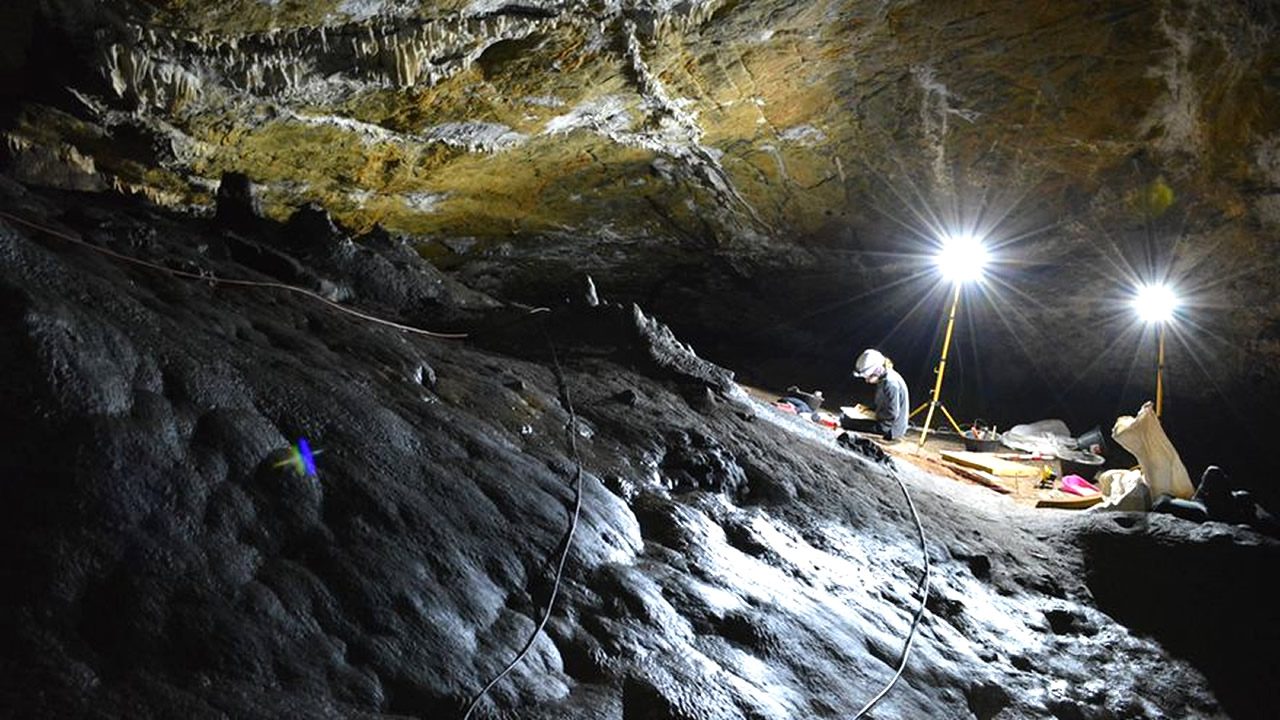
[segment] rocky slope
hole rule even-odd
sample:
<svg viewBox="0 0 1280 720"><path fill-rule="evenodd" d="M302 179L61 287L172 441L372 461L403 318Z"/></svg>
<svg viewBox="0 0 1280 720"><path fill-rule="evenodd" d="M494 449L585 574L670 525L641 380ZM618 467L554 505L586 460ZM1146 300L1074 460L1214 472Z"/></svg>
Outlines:
<svg viewBox="0 0 1280 720"><path fill-rule="evenodd" d="M280 220L312 201L358 232L380 227L413 235L419 251L475 288L536 304L556 298L574 272L590 270L612 298L640 302L716 358L757 379L841 389L846 364L864 345L883 345L920 395L930 387L944 296L927 264L937 233L960 227L987 232L1001 259L984 291L966 302L949 390L956 411L1007 425L1055 416L1082 430L1132 412L1151 395L1154 335L1134 322L1124 303L1136 281L1172 278L1188 302L1170 344L1168 425L1195 470L1214 461L1270 493L1269 431L1280 418L1280 309L1275 281L1280 221L1280 19L1270 3L1165 0L1098 3L726 0L573 1L237 0L215 4L157 0L45 0L1 9L0 94L6 99L4 161L15 177L55 187L132 192L168 206L207 213L224 171L248 174L266 213Z"/></svg>
<svg viewBox="0 0 1280 720"><path fill-rule="evenodd" d="M567 541L568 553L554 611L527 658L481 702L474 717L659 719L849 717L890 679L919 602L924 560L899 480L910 490L925 532L931 590L902 680L868 716L886 718L1264 718L1280 702L1275 663L1264 662L1280 624L1265 572L1280 559L1280 544L1239 528L1138 515L1028 511L969 488L841 448L803 422L776 415L736 391L729 372L705 361L639 308L595 302L579 288L562 288L571 301L540 308L504 304L455 283L387 234L353 240L314 209L281 224L256 221L226 193L218 220L196 220L90 195L35 192L4 180L0 224L0 423L0 548L0 708L13 717L455 718L535 630ZM290 472L287 449L301 436L320 450L315 478ZM419 327L469 333L466 339L431 338L347 314L343 307ZM147 268L105 255L104 250L153 263ZM269 283L258 287L218 283L217 278Z"/></svg>

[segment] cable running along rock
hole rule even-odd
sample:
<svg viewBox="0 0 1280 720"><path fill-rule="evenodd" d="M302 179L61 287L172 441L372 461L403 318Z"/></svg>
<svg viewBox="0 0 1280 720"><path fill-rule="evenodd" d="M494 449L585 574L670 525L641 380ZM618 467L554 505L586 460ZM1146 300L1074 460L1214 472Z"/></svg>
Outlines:
<svg viewBox="0 0 1280 720"><path fill-rule="evenodd" d="M205 282L215 285L277 289L300 294L321 302L339 311L367 321L410 333L441 339L467 339L468 333L444 333L427 330L395 322L367 314L332 301L310 290L282 283L223 278L210 274L197 273L175 269L103 248L68 234L0 210L0 216L66 241L121 261L162 272L177 277Z"/></svg>
<svg viewBox="0 0 1280 720"><path fill-rule="evenodd" d="M930 577L930 564L925 537L917 510L905 484L899 476L896 467L889 466L889 473L899 485L910 509L917 531L923 558L924 572L918 590L921 594L920 604L913 618L904 646L901 659L894 675L884 688L869 701L853 716L853 720L864 717L867 712L885 697L901 676L908 661L919 623L926 608L928 598Z"/></svg>
<svg viewBox="0 0 1280 720"><path fill-rule="evenodd" d="M525 658L548 622L554 606L573 539L579 520L582 501L583 465L577 446L577 421L569 390L553 344L548 336L547 341L550 348L555 374L564 405L568 414L567 432L569 448L575 464L575 495L574 506L569 525L564 541L564 548L558 563L550 593L543 616L518 654L487 684L470 700L462 719L469 720L481 699L504 677Z"/></svg>

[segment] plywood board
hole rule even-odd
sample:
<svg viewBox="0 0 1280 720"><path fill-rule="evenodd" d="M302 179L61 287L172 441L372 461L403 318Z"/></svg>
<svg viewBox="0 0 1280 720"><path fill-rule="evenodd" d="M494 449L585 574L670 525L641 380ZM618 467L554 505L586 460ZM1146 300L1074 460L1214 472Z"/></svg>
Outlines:
<svg viewBox="0 0 1280 720"><path fill-rule="evenodd" d="M1035 507L1042 507L1076 509L1082 509L1090 507L1100 502L1104 497L1100 494L1089 496L1078 496L1059 492L1055 492L1051 496L1042 498L1037 501Z"/></svg>
<svg viewBox="0 0 1280 720"><path fill-rule="evenodd" d="M1008 494L1015 491L1014 481L1002 478L971 467L949 463L947 467L957 474L980 483L1003 494Z"/></svg>
<svg viewBox="0 0 1280 720"><path fill-rule="evenodd" d="M953 463L982 471L998 477L1029 477L1039 475L1040 471L1038 467L1001 459L990 453L944 450L940 454L943 459Z"/></svg>

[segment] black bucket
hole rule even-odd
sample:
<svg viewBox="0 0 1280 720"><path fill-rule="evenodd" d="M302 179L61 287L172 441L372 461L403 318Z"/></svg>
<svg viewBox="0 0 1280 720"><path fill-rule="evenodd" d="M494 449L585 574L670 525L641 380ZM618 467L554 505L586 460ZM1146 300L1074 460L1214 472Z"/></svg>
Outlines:
<svg viewBox="0 0 1280 720"><path fill-rule="evenodd" d="M1075 447L1079 450L1092 453L1100 456L1106 452L1106 445L1105 438L1100 428L1095 426L1095 427L1078 437L1074 441Z"/></svg>
<svg viewBox="0 0 1280 720"><path fill-rule="evenodd" d="M997 452L1003 447L998 433L995 432L995 428L987 425L984 420L975 420L973 427L960 433L966 450L972 452Z"/></svg>
<svg viewBox="0 0 1280 720"><path fill-rule="evenodd" d="M962 436L964 444L966 450L972 452L998 452L1003 446L999 439L977 439L966 435Z"/></svg>

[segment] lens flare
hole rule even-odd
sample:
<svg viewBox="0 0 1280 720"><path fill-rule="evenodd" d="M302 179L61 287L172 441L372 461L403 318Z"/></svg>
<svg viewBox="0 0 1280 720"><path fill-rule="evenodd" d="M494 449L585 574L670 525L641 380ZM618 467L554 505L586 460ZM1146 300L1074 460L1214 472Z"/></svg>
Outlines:
<svg viewBox="0 0 1280 720"><path fill-rule="evenodd" d="M988 253L981 240L974 234L945 235L941 241L941 249L935 258L935 263L945 278L954 283L964 283L981 279L985 267L989 259Z"/></svg>
<svg viewBox="0 0 1280 720"><path fill-rule="evenodd" d="M300 458L302 463L303 471L306 476L317 476L316 466L314 460L314 455L305 438L300 438L297 447Z"/></svg>
<svg viewBox="0 0 1280 720"><path fill-rule="evenodd" d="M288 454L285 458L273 465L278 468L291 468L298 477L317 477L317 470L314 457L320 454L321 450L312 450L305 438L299 438L298 443L290 447Z"/></svg>
<svg viewBox="0 0 1280 720"><path fill-rule="evenodd" d="M1144 322L1153 323L1163 323L1171 320L1179 305L1178 298L1170 288L1164 285L1154 284L1145 284L1139 286L1133 300L1133 306L1138 315Z"/></svg>

